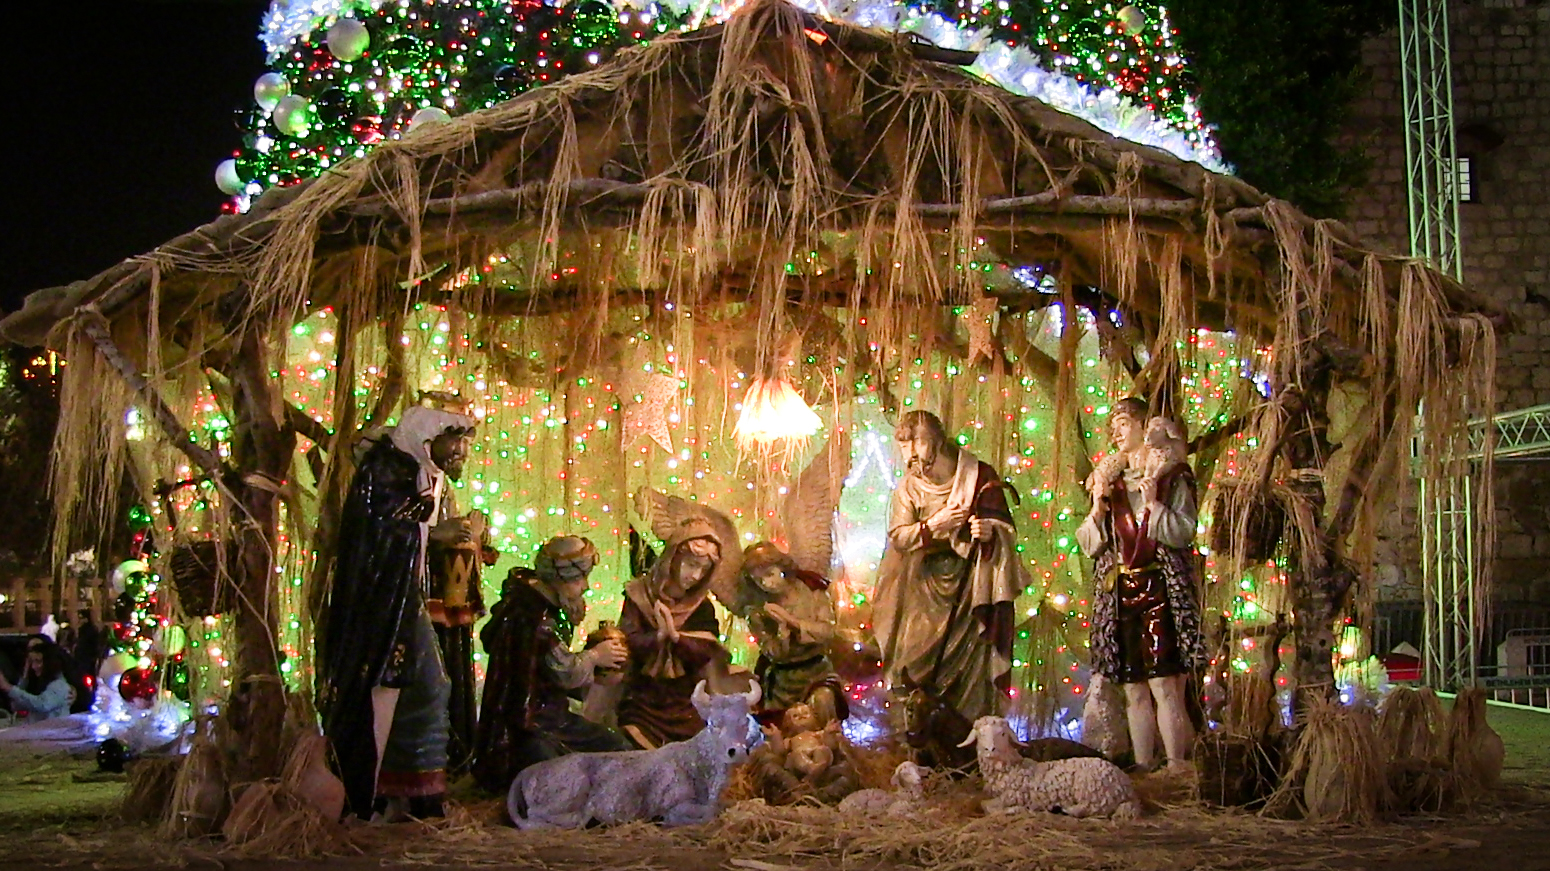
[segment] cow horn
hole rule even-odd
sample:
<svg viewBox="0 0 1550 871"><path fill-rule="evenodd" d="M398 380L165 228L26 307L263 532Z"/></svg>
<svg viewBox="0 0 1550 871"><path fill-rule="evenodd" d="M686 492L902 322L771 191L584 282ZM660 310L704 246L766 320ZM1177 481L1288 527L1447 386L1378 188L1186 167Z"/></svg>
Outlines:
<svg viewBox="0 0 1550 871"><path fill-rule="evenodd" d="M744 695L750 709L756 708L762 697L762 688L758 680L750 681L751 687Z"/></svg>
<svg viewBox="0 0 1550 871"><path fill-rule="evenodd" d="M691 702L698 710L709 703L710 699L706 689L706 681L703 679L696 684L691 696Z"/></svg>

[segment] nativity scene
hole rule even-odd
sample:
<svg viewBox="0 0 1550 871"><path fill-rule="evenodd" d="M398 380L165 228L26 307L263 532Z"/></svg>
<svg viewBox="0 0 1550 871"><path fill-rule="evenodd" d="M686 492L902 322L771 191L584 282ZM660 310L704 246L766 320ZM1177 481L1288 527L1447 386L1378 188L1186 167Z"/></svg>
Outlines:
<svg viewBox="0 0 1550 871"><path fill-rule="evenodd" d="M8 337L49 343L70 358L56 452L60 545L99 517L121 477L194 481L153 507L165 553L207 542L230 607L208 622L232 640L188 649L221 725L210 732L231 784L278 778L297 734L322 735L350 818L431 820L447 813L462 773L521 830L641 820L702 825L745 799L907 818L942 784L973 784L973 814L1047 813L1132 819L1142 811L1132 779L1232 780L1247 748L1290 756L1310 712L1355 729L1332 705L1339 625L1358 618L1378 506L1407 461L1417 407L1429 436L1419 464L1434 471L1483 396L1460 388L1481 376L1501 312L1425 264L1371 250L1335 221L1316 220L1228 175L1126 139L965 73L972 56L825 19L778 0L759 0L689 38L666 38L479 112L425 126L87 281L37 295L0 325ZM1273 669L1229 669L1225 691L1273 725L1250 731L1202 710L1210 651L1235 645L1281 614L1292 639ZM143 432L126 440L122 408L142 408ZM163 561L173 600L194 583ZM1266 803L1264 793L1216 795L1218 804Z"/></svg>

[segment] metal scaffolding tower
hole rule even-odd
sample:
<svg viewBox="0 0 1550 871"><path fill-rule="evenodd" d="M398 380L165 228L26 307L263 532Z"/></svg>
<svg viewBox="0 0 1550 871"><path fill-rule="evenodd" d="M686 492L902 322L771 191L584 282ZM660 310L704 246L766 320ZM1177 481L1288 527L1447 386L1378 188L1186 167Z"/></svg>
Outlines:
<svg viewBox="0 0 1550 871"><path fill-rule="evenodd" d="M1459 475L1420 479L1420 509L1423 555L1424 591L1424 626L1423 679L1430 687L1451 690L1481 682L1480 645L1486 639L1481 617L1487 603L1479 600L1476 589L1473 488L1475 483L1471 471L1484 457L1488 436L1495 431L1494 458L1508 461L1550 458L1550 404L1501 413L1488 421L1483 419L1470 422Z"/></svg>
<svg viewBox="0 0 1550 871"><path fill-rule="evenodd" d="M1447 0L1399 0L1399 30L1411 255L1433 261L1441 270L1461 279L1456 147L1454 130Z"/></svg>
<svg viewBox="0 0 1550 871"><path fill-rule="evenodd" d="M1456 153L1454 132L1447 0L1399 0L1399 34L1411 256L1432 261L1441 270L1461 279ZM1448 465L1461 471L1438 477L1423 477L1418 484L1424 596L1424 680L1433 687L1451 689L1474 683L1479 668L1479 617L1484 603L1477 602L1471 460ZM1473 438L1470 447L1458 446L1449 453L1464 453L1473 448Z"/></svg>

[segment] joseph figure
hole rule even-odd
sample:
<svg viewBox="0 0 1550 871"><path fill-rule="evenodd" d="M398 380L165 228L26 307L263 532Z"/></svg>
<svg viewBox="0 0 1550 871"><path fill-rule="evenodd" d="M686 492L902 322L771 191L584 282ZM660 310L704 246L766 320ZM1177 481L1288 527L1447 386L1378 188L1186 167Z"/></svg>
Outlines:
<svg viewBox="0 0 1550 871"><path fill-rule="evenodd" d="M1003 714L1010 686L1014 599L1030 581L1015 552L1015 530L1000 476L988 465L948 440L941 419L922 410L905 414L896 430L896 440L906 467L906 476L893 495L887 546L881 563L874 605L874 622L889 687L902 686L906 672L912 680L934 685L945 700L967 718Z"/></svg>

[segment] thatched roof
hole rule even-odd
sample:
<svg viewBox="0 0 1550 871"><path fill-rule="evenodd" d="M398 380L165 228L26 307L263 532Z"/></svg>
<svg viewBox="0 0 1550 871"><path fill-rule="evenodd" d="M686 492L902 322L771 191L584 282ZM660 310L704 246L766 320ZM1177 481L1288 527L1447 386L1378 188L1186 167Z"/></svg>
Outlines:
<svg viewBox="0 0 1550 871"><path fill-rule="evenodd" d="M813 18L777 0L747 8L730 22L623 53L604 67L385 145L316 179L268 192L247 215L226 216L82 282L38 292L0 325L0 336L35 345L84 305L114 320L144 321L154 286L162 335L202 315L224 324L263 322L281 330L303 303L401 307L399 288L435 271L435 284L504 253L498 280L439 292L471 309L532 312L606 303L602 296L705 293L889 308L911 303L968 302L985 290L962 278L971 262L1041 263L1072 286L1099 288L1144 319L1172 311L1193 323L1272 335L1293 283L1314 282L1334 314L1356 319L1363 284L1380 279L1394 303L1401 259L1376 255L1337 222L1314 221L1232 177L1216 174L1155 148L1117 139L1074 117L974 78L956 66L971 58ZM1445 310L1498 312L1447 278L1432 274ZM1027 308L1049 299L1025 287L988 288L1006 307Z"/></svg>

